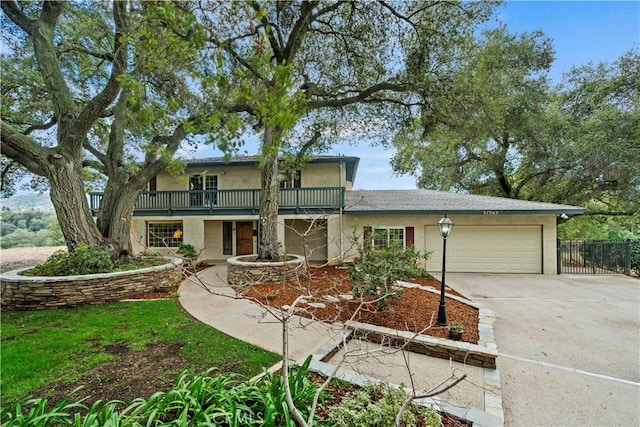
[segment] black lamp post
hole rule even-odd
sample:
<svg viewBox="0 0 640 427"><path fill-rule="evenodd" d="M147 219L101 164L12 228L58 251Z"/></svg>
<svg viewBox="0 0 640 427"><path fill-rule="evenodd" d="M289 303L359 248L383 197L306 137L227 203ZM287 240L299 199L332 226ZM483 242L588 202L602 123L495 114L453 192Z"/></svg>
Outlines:
<svg viewBox="0 0 640 427"><path fill-rule="evenodd" d="M452 231L453 223L448 217L446 213L443 218L438 222L439 232L443 239L443 251L442 274L440 300L437 322L438 326L447 326L446 314L445 291L446 258L446 245L447 239Z"/></svg>

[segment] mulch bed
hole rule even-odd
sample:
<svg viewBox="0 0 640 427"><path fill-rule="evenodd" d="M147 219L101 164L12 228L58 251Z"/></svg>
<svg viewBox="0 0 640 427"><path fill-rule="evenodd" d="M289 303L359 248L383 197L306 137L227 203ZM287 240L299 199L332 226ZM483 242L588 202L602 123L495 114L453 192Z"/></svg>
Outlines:
<svg viewBox="0 0 640 427"><path fill-rule="evenodd" d="M283 306L292 305L297 298L304 293L311 296L306 301L323 304L324 308L315 308L305 304L297 306L304 307L298 314L324 321L331 322L352 320L398 330L403 330L448 339L448 328L438 326L436 322L439 305L439 294L412 288L404 288L399 297L389 298L387 306L381 307L374 303L361 306L361 302L372 301L372 297L355 298L351 300L343 300L340 295L352 294L353 287L349 280L348 269L336 267L312 268L310 275L310 283L306 286L294 283L254 285L235 289L238 293L253 299L265 305L279 308ZM447 321L450 325L454 321L460 322L465 326L461 341L478 344L478 309L447 297L446 302ZM439 281L432 279L417 278L409 281L422 285L433 287L439 291L441 286ZM446 293L462 296L447 287Z"/></svg>

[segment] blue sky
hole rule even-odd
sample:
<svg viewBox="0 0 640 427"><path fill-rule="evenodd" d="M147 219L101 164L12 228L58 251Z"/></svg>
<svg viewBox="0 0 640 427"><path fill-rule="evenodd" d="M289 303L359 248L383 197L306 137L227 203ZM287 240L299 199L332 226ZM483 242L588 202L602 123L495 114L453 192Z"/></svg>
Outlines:
<svg viewBox="0 0 640 427"><path fill-rule="evenodd" d="M585 65L589 63L612 62L633 47L640 45L640 0L631 1L509 1L497 10L497 19L506 24L511 32L528 32L539 29L552 39L556 55L550 74L553 83L560 83L563 74L575 66ZM394 176L389 163L392 152L379 146L370 146L365 141L356 147L345 144L338 144L328 153L360 157L360 163L354 189L409 189L416 188L414 176ZM195 156L202 157L212 157L219 156L220 152L211 146L201 146ZM243 148L251 152L253 144L249 143Z"/></svg>

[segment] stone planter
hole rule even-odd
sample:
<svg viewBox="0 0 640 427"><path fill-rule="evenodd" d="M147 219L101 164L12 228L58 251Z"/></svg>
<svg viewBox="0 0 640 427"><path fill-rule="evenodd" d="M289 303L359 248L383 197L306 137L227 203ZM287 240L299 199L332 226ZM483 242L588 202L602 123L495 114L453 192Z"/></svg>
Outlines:
<svg viewBox="0 0 640 427"><path fill-rule="evenodd" d="M104 273L74 276L57 276L53 277L35 276L24 276L20 274L29 268L14 270L0 275L1 285L1 301L2 309L13 310L39 310L64 307L71 307L89 304L101 304L117 301L147 292L155 291L161 283L176 285L182 281L182 260L178 258L167 258L167 263L163 265L128 271L112 273Z"/></svg>
<svg viewBox="0 0 640 427"><path fill-rule="evenodd" d="M257 255L246 255L229 258L227 261L227 280L229 285L234 286L247 286L252 284L269 283L283 283L289 281L295 281L303 278L307 273L307 267L303 256L297 255L287 255L285 260L277 262L271 262L257 261Z"/></svg>

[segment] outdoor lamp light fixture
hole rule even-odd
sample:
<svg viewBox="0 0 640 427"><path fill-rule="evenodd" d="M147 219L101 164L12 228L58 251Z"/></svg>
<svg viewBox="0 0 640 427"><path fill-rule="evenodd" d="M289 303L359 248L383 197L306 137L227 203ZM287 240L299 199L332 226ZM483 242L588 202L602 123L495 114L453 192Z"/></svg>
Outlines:
<svg viewBox="0 0 640 427"><path fill-rule="evenodd" d="M440 326L447 326L446 315L445 290L446 259L446 245L447 239L451 233L453 225L453 222L448 218L446 212L444 216L438 223L439 231L443 239L443 252L442 273L441 286L440 301L438 313L437 324Z"/></svg>
<svg viewBox="0 0 640 427"><path fill-rule="evenodd" d="M438 222L439 231L441 236L445 239L451 234L453 223L448 217L447 219L447 214L445 214L443 218Z"/></svg>

